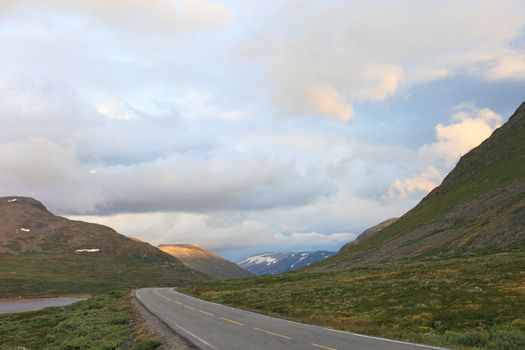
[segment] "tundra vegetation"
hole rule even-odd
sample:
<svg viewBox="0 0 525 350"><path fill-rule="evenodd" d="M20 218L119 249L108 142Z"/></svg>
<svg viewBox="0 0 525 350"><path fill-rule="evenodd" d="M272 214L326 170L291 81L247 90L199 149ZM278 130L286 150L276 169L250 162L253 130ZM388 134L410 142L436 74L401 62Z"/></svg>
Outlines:
<svg viewBox="0 0 525 350"><path fill-rule="evenodd" d="M115 291L102 294L66 307L56 308L48 308L38 311L13 314L0 315L0 350L39 349L53 350L64 349L116 349L143 350L154 349L160 344L158 340L149 337L140 329L140 325L136 323L128 291Z"/></svg>
<svg viewBox="0 0 525 350"><path fill-rule="evenodd" d="M292 272L280 275L198 283L186 287L181 291L203 299L291 320L354 332L459 349L516 350L525 348L525 252L493 254L489 255L386 264L382 266L359 267L338 271L316 272Z"/></svg>

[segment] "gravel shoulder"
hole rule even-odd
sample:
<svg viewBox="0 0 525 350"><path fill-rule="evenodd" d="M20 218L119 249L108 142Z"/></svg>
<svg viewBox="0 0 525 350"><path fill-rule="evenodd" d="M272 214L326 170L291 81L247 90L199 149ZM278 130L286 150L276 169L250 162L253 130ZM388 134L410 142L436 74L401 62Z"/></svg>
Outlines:
<svg viewBox="0 0 525 350"><path fill-rule="evenodd" d="M161 341L162 345L157 348L157 350L196 350L200 349L185 338L174 331L146 309L133 295L131 302L136 314L137 322L150 336L158 339Z"/></svg>

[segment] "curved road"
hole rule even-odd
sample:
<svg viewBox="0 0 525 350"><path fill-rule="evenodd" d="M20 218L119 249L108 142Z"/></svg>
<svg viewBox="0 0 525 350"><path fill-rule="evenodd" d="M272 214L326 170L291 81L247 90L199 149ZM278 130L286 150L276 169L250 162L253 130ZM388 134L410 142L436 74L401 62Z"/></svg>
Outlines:
<svg viewBox="0 0 525 350"><path fill-rule="evenodd" d="M270 317L201 300L176 292L170 288L145 288L135 292L136 298L151 312L158 317L172 329L190 340L201 349L208 350L265 350L269 349L306 350L407 350L441 349L440 348L372 337L318 327Z"/></svg>

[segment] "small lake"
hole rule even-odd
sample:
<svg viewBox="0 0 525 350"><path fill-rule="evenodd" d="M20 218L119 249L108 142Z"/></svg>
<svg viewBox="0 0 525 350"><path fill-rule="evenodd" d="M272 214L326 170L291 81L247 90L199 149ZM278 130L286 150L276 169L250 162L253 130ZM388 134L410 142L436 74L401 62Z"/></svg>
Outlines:
<svg viewBox="0 0 525 350"><path fill-rule="evenodd" d="M0 301L0 314L10 313L14 313L30 311L34 311L43 309L47 307L55 307L66 306L88 298L82 297L64 297L62 298L51 298L39 299L4 301Z"/></svg>

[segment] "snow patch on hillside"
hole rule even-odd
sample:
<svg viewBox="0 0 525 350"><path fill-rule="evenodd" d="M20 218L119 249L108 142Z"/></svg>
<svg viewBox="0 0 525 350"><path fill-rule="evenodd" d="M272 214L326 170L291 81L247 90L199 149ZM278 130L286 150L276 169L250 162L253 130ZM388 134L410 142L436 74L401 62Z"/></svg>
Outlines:
<svg viewBox="0 0 525 350"><path fill-rule="evenodd" d="M76 249L75 252L86 252L91 253L98 252L101 250L97 248L92 248L90 249Z"/></svg>

